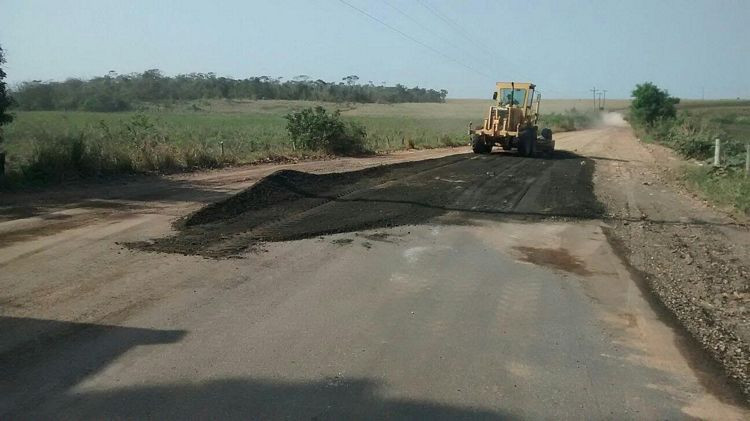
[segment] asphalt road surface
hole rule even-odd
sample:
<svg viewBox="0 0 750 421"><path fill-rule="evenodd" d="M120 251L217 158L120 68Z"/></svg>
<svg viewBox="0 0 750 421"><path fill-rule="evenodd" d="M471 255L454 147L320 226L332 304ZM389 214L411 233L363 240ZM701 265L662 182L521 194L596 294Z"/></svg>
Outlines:
<svg viewBox="0 0 750 421"><path fill-rule="evenodd" d="M646 159L628 128L608 127L556 136L560 154L533 160L506 153L476 156L464 149L401 153L383 157L243 168L159 179L139 179L116 185L79 187L60 193L8 197L0 206L0 418L140 418L358 419L362 418L497 419L512 418L608 419L748 419L742 398L712 362L659 306L624 259L608 230L612 215L600 200L599 167Z"/></svg>

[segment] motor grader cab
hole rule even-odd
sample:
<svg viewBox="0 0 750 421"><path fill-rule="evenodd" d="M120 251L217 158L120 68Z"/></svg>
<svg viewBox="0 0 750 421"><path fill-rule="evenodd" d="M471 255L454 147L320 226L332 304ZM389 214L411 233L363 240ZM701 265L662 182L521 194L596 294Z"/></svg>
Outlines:
<svg viewBox="0 0 750 421"><path fill-rule="evenodd" d="M542 153L551 153L554 149L554 142L551 130L546 128L539 133L537 123L539 116L541 97L540 93L536 92L535 85L531 83L505 82L498 82L493 97L497 104L491 106L482 126L473 129L469 128L472 149L476 153L490 153L494 145L499 145L505 150L517 149L520 155L530 157Z"/></svg>

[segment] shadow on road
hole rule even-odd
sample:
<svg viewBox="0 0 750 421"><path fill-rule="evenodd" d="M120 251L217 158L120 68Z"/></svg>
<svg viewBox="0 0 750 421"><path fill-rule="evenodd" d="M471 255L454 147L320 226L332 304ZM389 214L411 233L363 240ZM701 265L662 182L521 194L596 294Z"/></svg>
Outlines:
<svg viewBox="0 0 750 421"><path fill-rule="evenodd" d="M41 417L64 414L63 418L80 419L307 419L477 419L483 420L507 419L509 415L485 410L441 404L427 401L404 399L389 399L380 396L381 384L367 378L333 378L320 381L299 382L246 378L229 378L194 384L182 383L126 388L100 392L89 392L56 400L54 407L44 408Z"/></svg>
<svg viewBox="0 0 750 421"><path fill-rule="evenodd" d="M237 378L222 379L195 384L181 383L123 388L99 392L73 392L74 387L86 378L100 371L123 354L139 346L171 344L180 341L186 332L179 330L160 330L0 316L0 418L131 419L205 419L248 418L263 419L370 418L447 419L501 419L504 414L476 409L459 407L418 400L381 398L383 385L376 381L364 378L332 378L306 382L288 382L267 379Z"/></svg>
<svg viewBox="0 0 750 421"><path fill-rule="evenodd" d="M39 394L52 396L62 393L77 384L85 377L102 369L119 356L137 346L174 343L184 337L185 331L177 330L160 330L49 320L2 316L0 322L0 418L16 418L6 414L29 409Z"/></svg>

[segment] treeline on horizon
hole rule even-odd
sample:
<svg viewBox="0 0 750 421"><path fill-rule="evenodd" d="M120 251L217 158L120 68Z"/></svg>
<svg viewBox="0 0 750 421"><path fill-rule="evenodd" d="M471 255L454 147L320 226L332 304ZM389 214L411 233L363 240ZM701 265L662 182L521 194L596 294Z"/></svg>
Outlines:
<svg viewBox="0 0 750 421"><path fill-rule="evenodd" d="M438 90L415 87L411 88L398 84L394 86L377 86L372 83L360 84L358 76L352 75L345 77L339 82L327 82L319 79L313 80L304 74L287 81L266 76L238 79L219 77L212 73L193 73L167 77L157 68L142 73L118 74L114 72L87 80L71 78L64 81L34 81L20 83L12 92L16 108L23 110L75 110L108 112L127 111L137 107L139 103L155 103L167 101L210 99L272 99L370 103L437 102L445 102L447 90Z"/></svg>

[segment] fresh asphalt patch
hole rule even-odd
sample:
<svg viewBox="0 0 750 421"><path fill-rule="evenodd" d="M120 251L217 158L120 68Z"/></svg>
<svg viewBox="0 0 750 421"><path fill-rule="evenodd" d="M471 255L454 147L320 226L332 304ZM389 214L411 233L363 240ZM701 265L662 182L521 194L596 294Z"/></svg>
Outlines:
<svg viewBox="0 0 750 421"><path fill-rule="evenodd" d="M129 245L144 250L216 257L231 257L256 249L261 242L294 240L329 234L434 222L453 224L465 224L477 219L503 220L508 219L536 220L555 218L597 218L603 214L603 206L597 201L593 188L594 161L569 152L561 151L545 158L524 158L506 152L483 155L461 154L437 159L386 165L346 173L313 174L291 170L281 170L266 177L251 187L225 200L208 205L176 224L177 232L174 236Z"/></svg>

